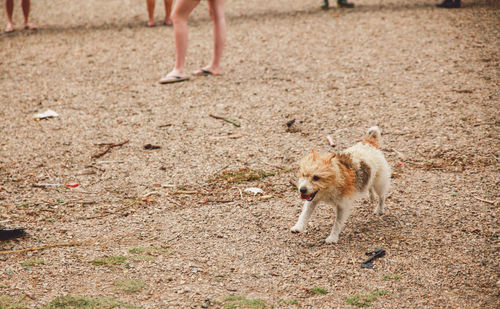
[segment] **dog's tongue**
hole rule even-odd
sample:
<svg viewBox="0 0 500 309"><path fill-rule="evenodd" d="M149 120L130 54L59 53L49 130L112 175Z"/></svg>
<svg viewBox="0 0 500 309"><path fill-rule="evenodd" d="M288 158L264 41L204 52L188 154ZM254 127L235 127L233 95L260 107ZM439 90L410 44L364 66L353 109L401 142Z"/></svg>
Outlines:
<svg viewBox="0 0 500 309"><path fill-rule="evenodd" d="M302 194L301 193L301 198L302 200L306 200L310 198L310 195Z"/></svg>

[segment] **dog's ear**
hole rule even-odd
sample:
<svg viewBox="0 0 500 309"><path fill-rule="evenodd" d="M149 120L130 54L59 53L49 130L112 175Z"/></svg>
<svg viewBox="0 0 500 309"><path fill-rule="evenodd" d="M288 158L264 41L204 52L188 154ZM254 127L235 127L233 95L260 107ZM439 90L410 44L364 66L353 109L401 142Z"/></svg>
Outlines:
<svg viewBox="0 0 500 309"><path fill-rule="evenodd" d="M310 154L312 157L312 159L316 159L317 158L317 154L319 154L313 150L315 149L312 149L310 153Z"/></svg>
<svg viewBox="0 0 500 309"><path fill-rule="evenodd" d="M336 154L334 151L333 153L329 155L325 161L327 162L325 163L331 163L331 161L336 155Z"/></svg>

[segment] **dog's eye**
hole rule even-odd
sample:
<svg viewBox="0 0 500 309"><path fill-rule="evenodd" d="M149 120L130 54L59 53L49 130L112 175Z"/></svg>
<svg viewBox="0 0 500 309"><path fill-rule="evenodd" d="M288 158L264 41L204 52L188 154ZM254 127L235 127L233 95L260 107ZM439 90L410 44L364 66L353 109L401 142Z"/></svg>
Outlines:
<svg viewBox="0 0 500 309"><path fill-rule="evenodd" d="M320 180L320 177L318 176L313 176L313 180L316 181Z"/></svg>

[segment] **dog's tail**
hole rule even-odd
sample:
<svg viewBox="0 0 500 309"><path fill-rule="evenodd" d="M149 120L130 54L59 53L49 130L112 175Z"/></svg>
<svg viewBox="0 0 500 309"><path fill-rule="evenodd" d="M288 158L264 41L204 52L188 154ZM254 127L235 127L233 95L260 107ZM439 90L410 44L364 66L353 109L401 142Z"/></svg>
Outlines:
<svg viewBox="0 0 500 309"><path fill-rule="evenodd" d="M370 128L369 129L363 142L364 143L369 144L375 147L375 148L379 148L381 143L381 131L379 127L378 126L374 126Z"/></svg>

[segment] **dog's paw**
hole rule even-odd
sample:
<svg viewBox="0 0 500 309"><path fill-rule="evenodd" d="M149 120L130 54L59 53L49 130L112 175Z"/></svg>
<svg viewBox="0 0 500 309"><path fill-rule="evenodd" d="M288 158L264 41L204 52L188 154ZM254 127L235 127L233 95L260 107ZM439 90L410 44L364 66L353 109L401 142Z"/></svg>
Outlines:
<svg viewBox="0 0 500 309"><path fill-rule="evenodd" d="M376 208L373 212L373 214L380 215L384 214L384 211L378 208Z"/></svg>
<svg viewBox="0 0 500 309"><path fill-rule="evenodd" d="M301 226L296 225L294 226L290 229L292 233L300 233L304 231L304 228Z"/></svg>
<svg viewBox="0 0 500 309"><path fill-rule="evenodd" d="M339 242L338 241L338 237L334 237L330 236L329 237L325 239L325 243L330 244Z"/></svg>

